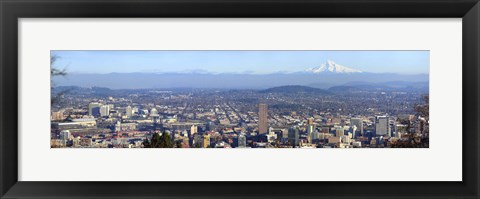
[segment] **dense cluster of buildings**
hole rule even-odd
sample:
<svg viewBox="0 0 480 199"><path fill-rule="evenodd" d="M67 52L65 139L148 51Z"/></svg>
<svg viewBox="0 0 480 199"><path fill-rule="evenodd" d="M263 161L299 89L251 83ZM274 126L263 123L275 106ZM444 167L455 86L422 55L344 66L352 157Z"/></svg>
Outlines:
<svg viewBox="0 0 480 199"><path fill-rule="evenodd" d="M320 110L304 111L294 109L286 112L287 108L269 104L268 99L263 103L238 102L220 98L207 102L196 102L195 95L166 93L161 99L164 104L138 100L142 96L129 94L128 97L91 97L80 99L76 96L71 96L69 103L52 108L51 117L51 148L58 148L70 147L75 148L143 148L145 140L151 139L154 134L169 134L174 147L179 148L376 148L399 147L428 147L428 116L422 116L414 112L393 115L376 110L372 110L363 114L345 114L339 111ZM278 101L287 101L280 98L271 98Z"/></svg>

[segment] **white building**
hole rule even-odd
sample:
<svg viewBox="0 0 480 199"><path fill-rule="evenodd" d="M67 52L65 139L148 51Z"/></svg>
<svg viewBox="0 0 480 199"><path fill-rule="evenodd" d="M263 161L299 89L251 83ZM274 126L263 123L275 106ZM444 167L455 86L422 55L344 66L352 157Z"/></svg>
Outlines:
<svg viewBox="0 0 480 199"><path fill-rule="evenodd" d="M105 117L103 116L108 116L110 111L110 106L106 105L102 105L101 107L100 105L100 116Z"/></svg>
<svg viewBox="0 0 480 199"><path fill-rule="evenodd" d="M126 114L127 118L128 118L132 117L132 113L133 111L131 106L127 106L126 109Z"/></svg>
<svg viewBox="0 0 480 199"><path fill-rule="evenodd" d="M193 135L196 133L197 133L197 126L196 125L192 125L190 129L190 134Z"/></svg>

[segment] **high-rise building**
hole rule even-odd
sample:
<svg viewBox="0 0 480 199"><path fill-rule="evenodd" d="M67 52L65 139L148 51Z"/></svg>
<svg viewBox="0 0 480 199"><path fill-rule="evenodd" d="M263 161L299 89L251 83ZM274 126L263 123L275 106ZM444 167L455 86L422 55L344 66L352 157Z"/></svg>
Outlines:
<svg viewBox="0 0 480 199"><path fill-rule="evenodd" d="M259 105L259 120L258 124L259 134L262 134L267 133L268 129L268 120L267 109L267 105L262 103L260 104Z"/></svg>
<svg viewBox="0 0 480 199"><path fill-rule="evenodd" d="M70 138L70 131L68 130L62 130L60 133L60 139L63 140L69 140Z"/></svg>
<svg viewBox="0 0 480 199"><path fill-rule="evenodd" d="M352 128L352 134L351 132L352 138L356 138L357 127L358 126L354 125L350 128Z"/></svg>
<svg viewBox="0 0 480 199"><path fill-rule="evenodd" d="M204 135L203 140L203 148L209 148L210 146L210 135Z"/></svg>
<svg viewBox="0 0 480 199"><path fill-rule="evenodd" d="M197 126L196 125L192 125L190 129L190 135L195 135L193 134L197 133Z"/></svg>
<svg viewBox="0 0 480 199"><path fill-rule="evenodd" d="M390 129L389 120L388 116L377 116L375 122L376 135L379 136L379 135L384 136L386 135L391 136L390 133Z"/></svg>
<svg viewBox="0 0 480 199"><path fill-rule="evenodd" d="M314 138L312 135L315 131L315 126L313 122L313 118L309 118L307 121L307 139L309 143L313 143L312 142ZM317 138L318 140L318 135Z"/></svg>
<svg viewBox="0 0 480 199"><path fill-rule="evenodd" d="M110 106L106 105L101 105L100 108L100 116L105 117L103 116L108 116L110 111Z"/></svg>
<svg viewBox="0 0 480 199"><path fill-rule="evenodd" d="M344 128L339 126L337 127L336 128L336 132L335 130L336 136L336 137L340 137L339 138L344 135Z"/></svg>
<svg viewBox="0 0 480 199"><path fill-rule="evenodd" d="M293 126L289 128L288 133L288 142L294 147L299 146L299 128L297 126Z"/></svg>
<svg viewBox="0 0 480 199"><path fill-rule="evenodd" d="M356 130L357 132L353 132L354 137L356 136L354 135L358 132L359 133L363 136L364 136L363 127L363 122L361 118L351 118L351 121L350 119L351 126L356 126L357 128Z"/></svg>
<svg viewBox="0 0 480 199"><path fill-rule="evenodd" d="M238 147L241 148L246 148L246 137L242 132L238 137Z"/></svg>
<svg viewBox="0 0 480 199"><path fill-rule="evenodd" d="M100 115L100 108L101 104L97 102L93 102L88 105L89 115L96 116Z"/></svg>
<svg viewBox="0 0 480 199"><path fill-rule="evenodd" d="M132 116L132 107L131 106L127 106L126 109L126 114L127 118L133 117Z"/></svg>

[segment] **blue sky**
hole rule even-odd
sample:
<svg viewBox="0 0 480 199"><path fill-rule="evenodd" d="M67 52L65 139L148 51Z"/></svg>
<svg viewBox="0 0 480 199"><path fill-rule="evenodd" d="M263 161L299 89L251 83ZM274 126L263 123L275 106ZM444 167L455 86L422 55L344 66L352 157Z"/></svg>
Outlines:
<svg viewBox="0 0 480 199"><path fill-rule="evenodd" d="M66 68L69 73L124 73L139 72L143 73L162 72L182 72L203 71L219 73L245 73L265 74L279 72L296 72L318 66L328 60L332 60L338 64L367 72L379 73L424 74L429 74L429 51L92 51L52 51L51 53L61 57L54 65L59 68Z"/></svg>

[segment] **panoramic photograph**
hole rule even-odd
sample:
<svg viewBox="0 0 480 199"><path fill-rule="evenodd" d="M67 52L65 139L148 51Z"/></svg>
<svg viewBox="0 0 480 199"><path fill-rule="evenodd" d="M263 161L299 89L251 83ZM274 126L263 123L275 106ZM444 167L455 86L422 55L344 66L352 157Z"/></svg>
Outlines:
<svg viewBox="0 0 480 199"><path fill-rule="evenodd" d="M293 50L157 50L52 50L50 54L51 77L50 148L272 148L301 148L318 150L331 148L429 148L429 51L363 50Z"/></svg>

